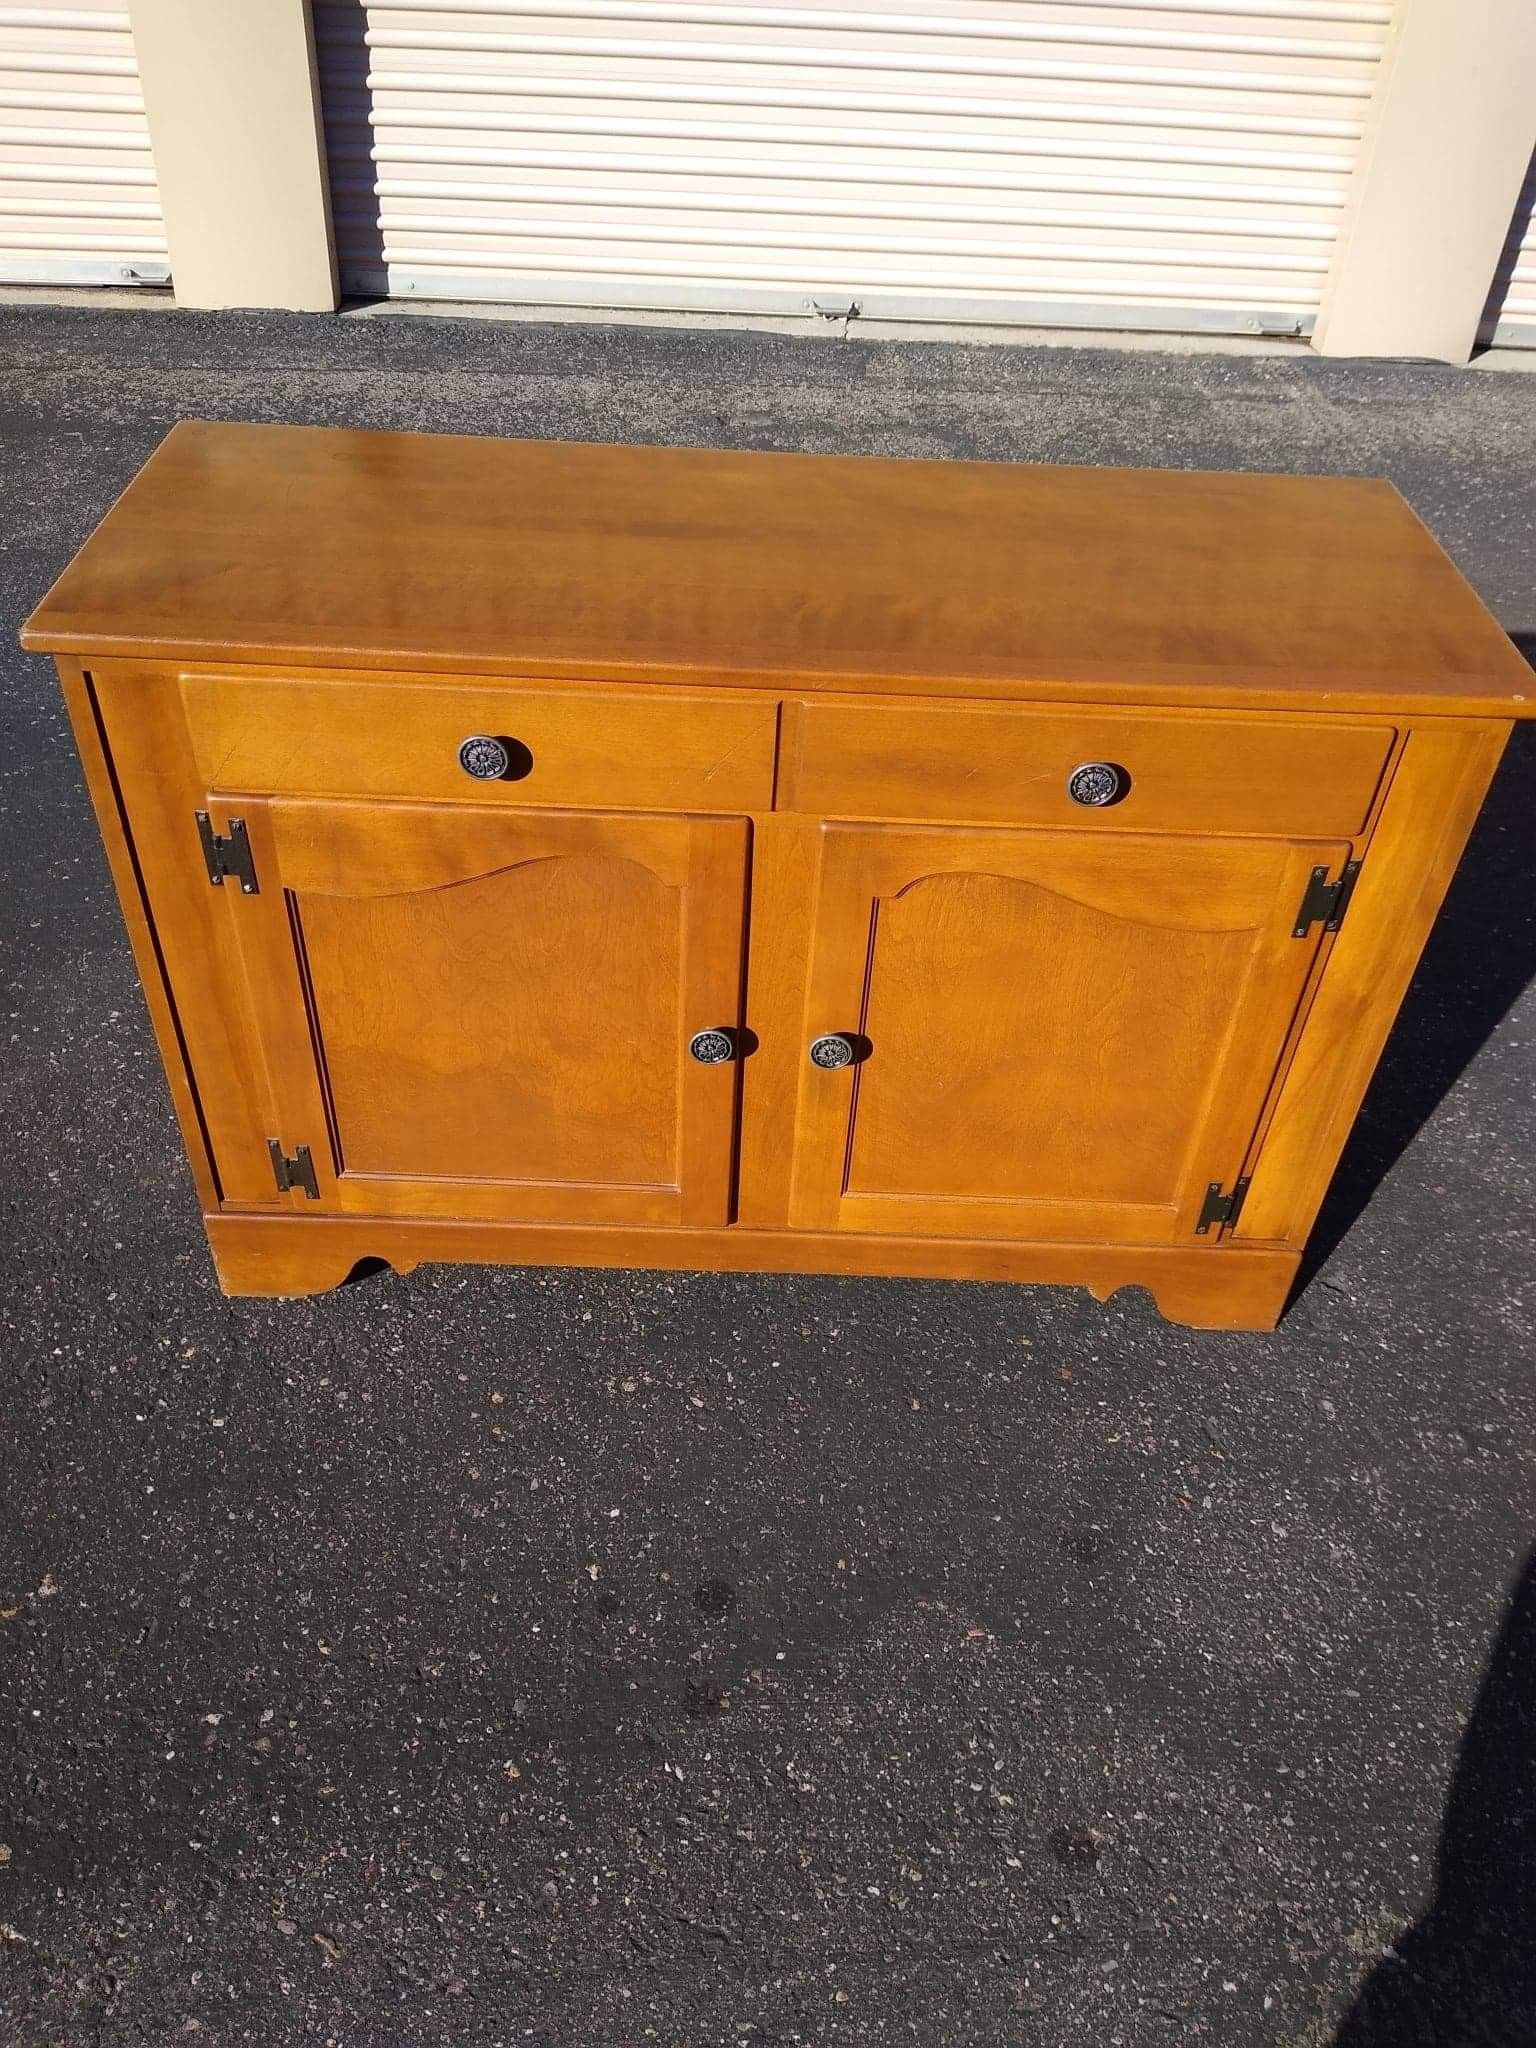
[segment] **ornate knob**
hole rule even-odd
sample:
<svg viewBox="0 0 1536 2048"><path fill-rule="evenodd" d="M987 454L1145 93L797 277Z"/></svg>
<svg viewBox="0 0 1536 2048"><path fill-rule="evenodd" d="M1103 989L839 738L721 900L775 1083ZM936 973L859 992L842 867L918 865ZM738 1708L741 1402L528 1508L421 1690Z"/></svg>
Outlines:
<svg viewBox="0 0 1536 2048"><path fill-rule="evenodd" d="M849 1038L840 1034L825 1034L814 1039L809 1046L809 1057L812 1063L822 1069L833 1070L844 1068L851 1064L855 1057L855 1048Z"/></svg>
<svg viewBox="0 0 1536 2048"><path fill-rule="evenodd" d="M478 780L498 780L506 776L511 764L511 755L507 744L497 737L486 735L471 735L462 742L458 750L458 763L467 775Z"/></svg>
<svg viewBox="0 0 1536 2048"><path fill-rule="evenodd" d="M1066 787L1070 799L1081 806L1104 807L1116 803L1129 789L1129 776L1118 765L1107 762L1090 762L1077 766L1069 776Z"/></svg>
<svg viewBox="0 0 1536 2048"><path fill-rule="evenodd" d="M730 1032L718 1029L706 1029L695 1034L689 1041L688 1052L694 1060L706 1066L727 1063L734 1057L734 1043Z"/></svg>

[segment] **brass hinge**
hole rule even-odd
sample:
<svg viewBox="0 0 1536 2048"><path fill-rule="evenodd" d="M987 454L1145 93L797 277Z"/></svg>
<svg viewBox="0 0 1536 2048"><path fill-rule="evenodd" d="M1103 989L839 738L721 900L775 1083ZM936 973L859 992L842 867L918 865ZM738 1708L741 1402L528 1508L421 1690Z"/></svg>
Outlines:
<svg viewBox="0 0 1536 2048"><path fill-rule="evenodd" d="M259 893L246 826L242 817L230 818L228 837L221 837L215 833L208 812L199 810L196 814L197 825L210 883L222 887L226 876L239 879L242 893Z"/></svg>
<svg viewBox="0 0 1536 2048"><path fill-rule="evenodd" d="M1338 880L1329 884L1326 865L1313 868L1293 926L1293 938L1305 939L1313 923L1321 921L1326 932L1335 932L1341 927L1362 865L1357 859L1345 863Z"/></svg>
<svg viewBox="0 0 1536 2048"><path fill-rule="evenodd" d="M285 1154L278 1140L268 1140L268 1149L278 1190L284 1193L301 1187L310 1200L319 1200L319 1192L310 1147L299 1145L291 1158Z"/></svg>
<svg viewBox="0 0 1536 2048"><path fill-rule="evenodd" d="M1195 1234L1207 1235L1213 1226L1231 1227L1238 1221L1250 1184L1249 1178L1240 1178L1235 1182L1231 1195L1224 1195L1220 1181L1209 1183L1195 1229Z"/></svg>

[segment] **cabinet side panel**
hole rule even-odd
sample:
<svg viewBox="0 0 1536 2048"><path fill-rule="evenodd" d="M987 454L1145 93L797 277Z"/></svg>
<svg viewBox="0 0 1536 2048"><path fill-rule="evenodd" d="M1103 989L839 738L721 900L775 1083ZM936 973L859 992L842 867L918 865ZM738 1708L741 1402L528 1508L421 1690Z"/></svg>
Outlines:
<svg viewBox="0 0 1536 2048"><path fill-rule="evenodd" d="M1500 723L1420 727L1410 732L1370 842L1346 920L1334 944L1257 1161L1236 1237L1299 1244L1310 1230L1504 747L1511 726Z"/></svg>
<svg viewBox="0 0 1536 2048"><path fill-rule="evenodd" d="M110 764L114 808L130 832L139 916L150 929L154 976L140 957L146 987L159 986L167 1020L161 1035L162 1055L197 1109L191 1126L183 1116L200 1192L210 1208L222 1199L271 1204L278 1201L265 1148L266 1133L255 1089L253 1062L241 1026L224 891L210 886L199 848L195 814L203 799L191 757L174 673L99 663L82 684Z"/></svg>
<svg viewBox="0 0 1536 2048"><path fill-rule="evenodd" d="M202 1108L193 1085L180 1021L173 1002L121 796L98 717L94 689L80 663L65 656L55 660L61 687L122 912L196 1188L205 1210L218 1206L219 1193Z"/></svg>

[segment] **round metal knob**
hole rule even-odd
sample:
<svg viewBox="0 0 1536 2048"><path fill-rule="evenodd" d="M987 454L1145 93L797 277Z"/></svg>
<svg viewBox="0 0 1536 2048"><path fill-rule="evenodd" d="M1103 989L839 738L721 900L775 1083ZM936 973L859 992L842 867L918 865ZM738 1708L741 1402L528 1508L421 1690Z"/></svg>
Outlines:
<svg viewBox="0 0 1536 2048"><path fill-rule="evenodd" d="M510 751L504 740L488 735L471 735L462 742L458 750L458 763L467 775L478 780L498 780L506 776L511 763Z"/></svg>
<svg viewBox="0 0 1536 2048"><path fill-rule="evenodd" d="M706 1029L695 1034L689 1041L688 1052L694 1060L706 1066L727 1063L734 1057L734 1046L732 1038L728 1032L717 1029Z"/></svg>
<svg viewBox="0 0 1536 2048"><path fill-rule="evenodd" d="M809 1057L812 1063L820 1068L834 1070L846 1067L854 1061L855 1049L849 1038L840 1034L825 1034L814 1039L809 1046Z"/></svg>
<svg viewBox="0 0 1536 2048"><path fill-rule="evenodd" d="M1125 771L1115 764L1106 762L1090 762L1075 767L1067 781L1067 793L1074 803L1090 807L1105 807L1118 801L1129 789L1129 778Z"/></svg>

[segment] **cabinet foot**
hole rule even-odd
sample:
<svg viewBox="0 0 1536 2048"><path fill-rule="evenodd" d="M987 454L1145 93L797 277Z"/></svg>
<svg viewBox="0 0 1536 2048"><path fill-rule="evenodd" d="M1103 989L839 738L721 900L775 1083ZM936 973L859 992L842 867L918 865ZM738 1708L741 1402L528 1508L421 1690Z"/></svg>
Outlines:
<svg viewBox="0 0 1536 2048"><path fill-rule="evenodd" d="M1275 1328L1284 1312L1294 1280L1295 1261L1261 1263L1218 1252L1205 1256L1214 1269L1209 1275L1191 1266L1145 1283L1162 1317L1169 1322L1201 1329L1267 1331Z"/></svg>
<svg viewBox="0 0 1536 2048"><path fill-rule="evenodd" d="M318 1295L384 1271L404 1277L415 1270L416 1259L394 1259L360 1249L355 1243L339 1242L323 1231L306 1233L304 1227L286 1232L253 1233L220 1229L223 1218L207 1218L208 1234L220 1290L227 1296L290 1298Z"/></svg>

